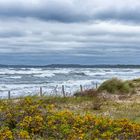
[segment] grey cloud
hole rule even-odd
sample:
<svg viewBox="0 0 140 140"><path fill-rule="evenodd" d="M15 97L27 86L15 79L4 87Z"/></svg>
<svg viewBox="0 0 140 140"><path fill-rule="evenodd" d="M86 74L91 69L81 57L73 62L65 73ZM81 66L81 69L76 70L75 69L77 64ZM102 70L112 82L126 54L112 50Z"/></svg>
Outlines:
<svg viewBox="0 0 140 140"><path fill-rule="evenodd" d="M103 4L102 0L82 0L35 0L31 1L15 0L5 0L4 2L0 1L0 56L6 54L12 55L18 58L23 56L21 54L27 54L29 55L26 59L30 57L38 57L44 62L43 58L55 60L53 58L63 61L65 57L68 63L73 61L69 59L77 59L81 62L92 61L90 59L103 60L103 62L106 57L108 62L110 62L112 58L119 59L125 59L126 61L131 58L134 60L135 58L139 60L138 57L140 53L140 38L139 11L140 3L136 0L132 0L135 1L132 7L131 0L126 0L124 1L119 0L115 3L110 0L106 0L106 4ZM138 24L127 24L131 22ZM126 7L126 1L129 3ZM134 16L131 16L133 12Z"/></svg>
<svg viewBox="0 0 140 140"><path fill-rule="evenodd" d="M139 49L140 39L139 41L140 33L140 27L138 26L129 25L114 23L90 23L92 24L86 23L74 23L69 24L65 23L59 23L42 22L37 20L29 19L31 20L11 21L0 21L0 26L4 30L0 29L0 47L2 48L6 48L1 50L1 53L12 52L10 53L16 52L14 51L21 53L30 52L39 52L41 53L46 52L50 52L50 53L58 51L62 52L64 51L66 52L74 50L76 52L78 50L77 55L80 50L85 50L86 47L89 51L97 48L103 51L105 48L108 53L107 48L118 48L118 50L122 50L119 46L126 49L129 47L135 48ZM104 46L104 49L102 49L102 46ZM12 37L13 35L14 39L10 37ZM88 46L92 46L92 48L90 47ZM130 51L130 49L127 50Z"/></svg>
<svg viewBox="0 0 140 140"><path fill-rule="evenodd" d="M36 18L40 20L49 21L54 21L70 23L73 22L84 22L95 21L93 22L100 21L112 21L114 20L119 22L124 21L128 22L129 21L135 23L140 22L140 15L139 17L140 11L140 3L138 0L134 0L138 3L136 3L132 0L120 2L122 0L118 0L118 3L116 3L112 4L111 0L106 0L106 5L105 3L104 5L104 1L99 0L99 2L95 0L86 0L88 1L78 0L76 3L76 0L40 0L36 1L36 0L32 1L32 4L29 0L24 2L21 0L20 1L16 0L11 1L11 2L6 0L5 2L0 2L0 16L3 17L8 17L10 18L15 17L22 18L26 18L30 17L31 18Z"/></svg>
<svg viewBox="0 0 140 140"><path fill-rule="evenodd" d="M108 9L104 9L96 14L95 17L97 19L104 21L112 21L114 20L120 22L126 22L135 23L139 23L140 21L140 15L139 17L140 13L140 7L134 8L136 9L132 9L130 8L129 10L129 7L125 7L127 8L122 9L124 8L117 10L119 9L112 9L114 8Z"/></svg>
<svg viewBox="0 0 140 140"><path fill-rule="evenodd" d="M0 38L5 38L18 37L22 37L26 35L27 34L23 31L15 31L17 30L13 31L14 30L2 31L0 29Z"/></svg>
<svg viewBox="0 0 140 140"><path fill-rule="evenodd" d="M34 5L34 4L29 6L30 2L20 3L20 1L16 1L13 3L0 3L0 16L3 17L10 17L26 18L30 17L35 18L42 20L51 21L68 22L82 21L86 21L88 19L88 15L86 15L81 13L85 11L77 10L78 9L77 5L75 5L67 0L67 1L60 0L59 2L55 0L49 1L51 0L44 1L46 0L40 0L38 4L39 5Z"/></svg>

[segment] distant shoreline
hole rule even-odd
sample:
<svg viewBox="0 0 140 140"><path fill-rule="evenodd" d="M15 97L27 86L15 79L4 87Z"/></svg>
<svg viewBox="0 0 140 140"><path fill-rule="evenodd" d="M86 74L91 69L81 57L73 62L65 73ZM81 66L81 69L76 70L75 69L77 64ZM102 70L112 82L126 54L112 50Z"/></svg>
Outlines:
<svg viewBox="0 0 140 140"><path fill-rule="evenodd" d="M4 65L0 64L0 68L41 68L39 67L44 68L140 68L140 65L119 65L121 64L115 65L109 65L105 64L95 65L87 65L73 64L57 64L43 65Z"/></svg>

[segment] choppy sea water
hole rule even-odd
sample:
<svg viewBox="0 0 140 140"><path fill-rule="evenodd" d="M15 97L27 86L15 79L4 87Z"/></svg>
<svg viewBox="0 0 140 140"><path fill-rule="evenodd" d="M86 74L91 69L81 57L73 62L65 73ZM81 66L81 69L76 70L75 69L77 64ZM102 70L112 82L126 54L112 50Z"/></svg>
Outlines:
<svg viewBox="0 0 140 140"><path fill-rule="evenodd" d="M43 91L44 94L53 95L61 95L62 85L66 86L65 87L65 90L68 95L72 95L72 94L80 89L80 85L82 85L84 89L88 89L94 87L95 87L96 83L100 84L104 81L113 77L117 77L126 80L126 79L130 79L139 78L140 76L140 69L124 68L0 68L0 97L3 98L7 97L7 94L9 90L10 90L13 97L31 95L39 93L39 88L42 87Z"/></svg>

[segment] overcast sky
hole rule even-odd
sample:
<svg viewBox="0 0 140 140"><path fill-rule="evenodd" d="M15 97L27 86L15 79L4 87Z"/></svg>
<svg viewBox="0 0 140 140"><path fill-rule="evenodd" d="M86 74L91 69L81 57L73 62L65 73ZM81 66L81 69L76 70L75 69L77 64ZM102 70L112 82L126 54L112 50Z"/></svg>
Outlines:
<svg viewBox="0 0 140 140"><path fill-rule="evenodd" d="M0 0L0 64L33 64L39 65L63 63L68 64L136 64L140 64L140 0Z"/></svg>

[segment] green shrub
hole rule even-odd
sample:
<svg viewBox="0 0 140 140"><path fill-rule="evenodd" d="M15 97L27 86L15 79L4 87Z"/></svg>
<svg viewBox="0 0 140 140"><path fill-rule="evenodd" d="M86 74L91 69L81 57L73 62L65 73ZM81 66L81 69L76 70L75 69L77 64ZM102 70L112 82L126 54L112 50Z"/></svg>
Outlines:
<svg viewBox="0 0 140 140"><path fill-rule="evenodd" d="M128 81L123 81L119 79L115 78L113 78L111 79L106 81L102 83L98 89L99 92L103 92L103 91L113 94L120 94L133 93L134 92L134 88L131 82L130 84Z"/></svg>
<svg viewBox="0 0 140 140"><path fill-rule="evenodd" d="M75 113L71 111L63 109L64 110L57 110L55 105L49 104L41 99L33 98L30 97L16 101L12 100L8 101L4 101L4 100L0 102L0 140L57 140L93 140L97 139L104 140L122 140L120 139L127 140L140 140L140 123L134 123L126 119L110 119L106 117L98 116L94 115L90 113L83 114L79 113Z"/></svg>

